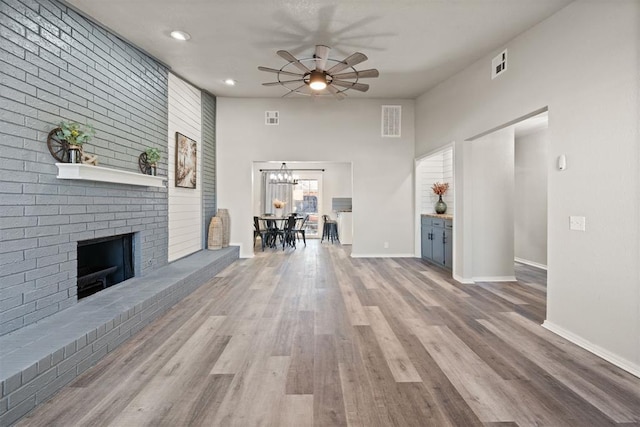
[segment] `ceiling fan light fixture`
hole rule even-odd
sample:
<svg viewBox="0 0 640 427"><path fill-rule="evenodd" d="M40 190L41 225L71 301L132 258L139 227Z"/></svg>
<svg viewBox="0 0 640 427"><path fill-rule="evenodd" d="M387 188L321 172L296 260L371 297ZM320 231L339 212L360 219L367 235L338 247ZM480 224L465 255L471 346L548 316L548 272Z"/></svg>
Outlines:
<svg viewBox="0 0 640 427"><path fill-rule="evenodd" d="M310 88L317 91L325 89L327 86L326 76L323 72L317 71L311 71L309 79L309 84Z"/></svg>

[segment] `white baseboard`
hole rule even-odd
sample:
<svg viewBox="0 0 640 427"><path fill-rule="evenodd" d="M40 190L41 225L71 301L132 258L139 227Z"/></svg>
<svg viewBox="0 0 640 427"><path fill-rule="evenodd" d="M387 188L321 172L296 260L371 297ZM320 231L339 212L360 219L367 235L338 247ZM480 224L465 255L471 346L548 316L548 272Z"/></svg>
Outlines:
<svg viewBox="0 0 640 427"><path fill-rule="evenodd" d="M415 258L415 255L413 253L399 254L360 254L356 253L356 254L352 253L351 256L353 258Z"/></svg>
<svg viewBox="0 0 640 427"><path fill-rule="evenodd" d="M565 329L546 320L541 325L546 329L562 337L584 349L590 352L635 376L640 378L640 366L620 357L609 351Z"/></svg>
<svg viewBox="0 0 640 427"><path fill-rule="evenodd" d="M547 265L545 265L532 261L527 260L520 258L516 257L515 256L514 261L537 268L545 270L547 270Z"/></svg>
<svg viewBox="0 0 640 427"><path fill-rule="evenodd" d="M475 283L472 279L466 278L461 277L455 274L452 274L453 279L460 283L465 284L475 284Z"/></svg>
<svg viewBox="0 0 640 427"><path fill-rule="evenodd" d="M516 280L515 276L490 276L488 277L473 277L473 281L476 282L515 282Z"/></svg>

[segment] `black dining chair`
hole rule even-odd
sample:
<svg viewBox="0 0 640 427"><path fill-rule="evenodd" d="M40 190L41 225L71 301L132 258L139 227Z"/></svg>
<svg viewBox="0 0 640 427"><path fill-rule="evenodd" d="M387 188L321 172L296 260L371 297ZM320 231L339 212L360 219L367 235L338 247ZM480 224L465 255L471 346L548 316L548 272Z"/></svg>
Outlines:
<svg viewBox="0 0 640 427"><path fill-rule="evenodd" d="M265 245L270 243L269 240L269 230L262 229L260 226L260 221L258 217L254 216L254 245L255 247L257 237L261 237L261 241L262 251L264 251Z"/></svg>
<svg viewBox="0 0 640 427"><path fill-rule="evenodd" d="M300 234L301 235L303 239L304 244L306 247L306 225L309 218L309 217L308 213L303 217L297 217L296 220L297 218L296 226L293 231L296 237L296 239L299 239Z"/></svg>
<svg viewBox="0 0 640 427"><path fill-rule="evenodd" d="M281 238L283 250L284 251L286 245L296 248L295 235L294 230L297 219L295 215L292 215L287 218L284 228L278 231L278 236Z"/></svg>

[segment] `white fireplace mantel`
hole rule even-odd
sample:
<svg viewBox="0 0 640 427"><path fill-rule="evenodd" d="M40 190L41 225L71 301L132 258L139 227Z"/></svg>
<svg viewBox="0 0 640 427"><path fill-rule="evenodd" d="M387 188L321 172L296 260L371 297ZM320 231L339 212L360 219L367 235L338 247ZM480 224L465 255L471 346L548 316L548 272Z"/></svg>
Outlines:
<svg viewBox="0 0 640 427"><path fill-rule="evenodd" d="M97 166L75 163L56 163L58 170L57 179L83 180L116 183L140 186L155 187L165 187L165 177L161 177L132 172Z"/></svg>

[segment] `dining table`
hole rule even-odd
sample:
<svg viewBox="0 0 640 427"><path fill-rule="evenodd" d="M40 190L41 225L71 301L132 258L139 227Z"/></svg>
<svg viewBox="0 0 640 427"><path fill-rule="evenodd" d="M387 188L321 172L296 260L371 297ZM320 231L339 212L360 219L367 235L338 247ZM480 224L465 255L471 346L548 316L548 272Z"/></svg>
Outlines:
<svg viewBox="0 0 640 427"><path fill-rule="evenodd" d="M262 228L266 230L274 230L276 233L284 229L289 218L289 216L261 215L263 216L258 217L262 224ZM272 240L269 242L268 246L274 248L277 246L276 240L274 235ZM304 217L296 216L298 221Z"/></svg>

